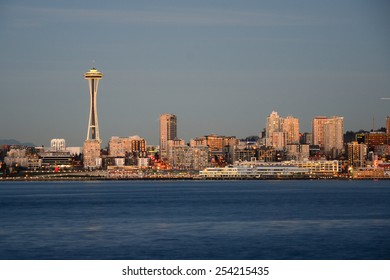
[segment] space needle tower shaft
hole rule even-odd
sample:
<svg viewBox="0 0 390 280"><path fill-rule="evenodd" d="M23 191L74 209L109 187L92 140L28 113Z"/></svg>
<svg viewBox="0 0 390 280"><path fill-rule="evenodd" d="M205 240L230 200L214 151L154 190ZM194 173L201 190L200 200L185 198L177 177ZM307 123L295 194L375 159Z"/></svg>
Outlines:
<svg viewBox="0 0 390 280"><path fill-rule="evenodd" d="M103 75L101 72L97 71L97 69L91 67L90 71L86 72L84 75L85 79L88 80L90 96L90 104L89 121L88 126L87 139L85 140L96 140L101 141L100 139L98 121L97 107L97 103L96 98L97 100L98 84L99 80L102 79Z"/></svg>

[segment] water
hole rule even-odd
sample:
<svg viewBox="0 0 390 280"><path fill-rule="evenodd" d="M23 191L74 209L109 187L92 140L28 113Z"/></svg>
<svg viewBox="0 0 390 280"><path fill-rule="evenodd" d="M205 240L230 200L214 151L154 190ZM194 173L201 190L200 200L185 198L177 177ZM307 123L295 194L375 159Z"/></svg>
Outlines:
<svg viewBox="0 0 390 280"><path fill-rule="evenodd" d="M0 182L0 259L304 259L390 259L390 181L384 181L168 181L104 181L96 182Z"/></svg>

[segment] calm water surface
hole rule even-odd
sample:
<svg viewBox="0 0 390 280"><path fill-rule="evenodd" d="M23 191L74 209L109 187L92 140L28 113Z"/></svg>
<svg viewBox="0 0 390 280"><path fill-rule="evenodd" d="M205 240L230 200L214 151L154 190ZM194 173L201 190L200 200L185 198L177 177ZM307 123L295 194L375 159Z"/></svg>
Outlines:
<svg viewBox="0 0 390 280"><path fill-rule="evenodd" d="M175 181L165 182L145 181L128 181L104 182L0 182L0 259L390 259L390 181Z"/></svg>

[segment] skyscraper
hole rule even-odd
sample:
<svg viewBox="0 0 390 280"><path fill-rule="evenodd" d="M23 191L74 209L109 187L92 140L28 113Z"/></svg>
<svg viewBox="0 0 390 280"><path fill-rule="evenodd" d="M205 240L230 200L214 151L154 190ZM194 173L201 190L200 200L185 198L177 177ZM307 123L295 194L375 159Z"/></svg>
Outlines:
<svg viewBox="0 0 390 280"><path fill-rule="evenodd" d="M313 119L312 124L313 145L317 145L321 147L323 150L324 144L324 123L327 122L328 118L324 116L317 116Z"/></svg>
<svg viewBox="0 0 390 280"><path fill-rule="evenodd" d="M95 69L96 68L91 68L90 71L84 74L85 79L88 80L90 97L90 105L89 120L88 125L87 138L84 143L84 147L83 151L84 157L84 168L96 168L101 166L100 149L100 145L101 141L99 133L98 119L97 110L97 104L96 100L97 96L98 84L99 80L103 77L103 74Z"/></svg>
<svg viewBox="0 0 390 280"><path fill-rule="evenodd" d="M279 116L277 112L273 111L267 118L266 129L266 145L271 146L279 150L283 150L287 144L299 143L299 119L292 116L289 116L285 118Z"/></svg>
<svg viewBox="0 0 390 280"><path fill-rule="evenodd" d="M390 116L387 116L386 121L386 134L390 134Z"/></svg>
<svg viewBox="0 0 390 280"><path fill-rule="evenodd" d="M299 143L300 131L299 123L299 119L294 117L290 115L283 119L281 123L281 130L287 134L287 143L285 144L295 144Z"/></svg>
<svg viewBox="0 0 390 280"><path fill-rule="evenodd" d="M320 148L325 154L335 156L344 148L343 143L344 117L334 116L329 118L322 116L318 116L313 119L312 125L313 129L313 145L319 145Z"/></svg>
<svg viewBox="0 0 390 280"><path fill-rule="evenodd" d="M275 144L273 138L275 132L281 132L281 119L276 111L272 111L270 115L267 117L266 130L266 145L269 146L274 146Z"/></svg>
<svg viewBox="0 0 390 280"><path fill-rule="evenodd" d="M335 116L333 117L328 119L328 121L324 123L324 150L325 154L331 155L333 158L337 157L344 148L343 134L344 126L344 118L342 117Z"/></svg>
<svg viewBox="0 0 390 280"><path fill-rule="evenodd" d="M176 116L168 113L160 115L160 158L164 160L168 159L167 158L167 146L168 140L173 140L178 137L177 136L177 120Z"/></svg>

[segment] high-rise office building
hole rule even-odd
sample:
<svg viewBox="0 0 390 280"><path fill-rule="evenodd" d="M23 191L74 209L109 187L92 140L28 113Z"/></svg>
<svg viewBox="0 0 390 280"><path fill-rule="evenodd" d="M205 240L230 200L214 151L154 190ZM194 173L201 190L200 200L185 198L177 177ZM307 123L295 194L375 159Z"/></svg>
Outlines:
<svg viewBox="0 0 390 280"><path fill-rule="evenodd" d="M165 114L160 115L160 158L163 160L167 160L167 148L168 140L173 140L178 137L177 136L177 120L176 116L172 114L167 113Z"/></svg>

